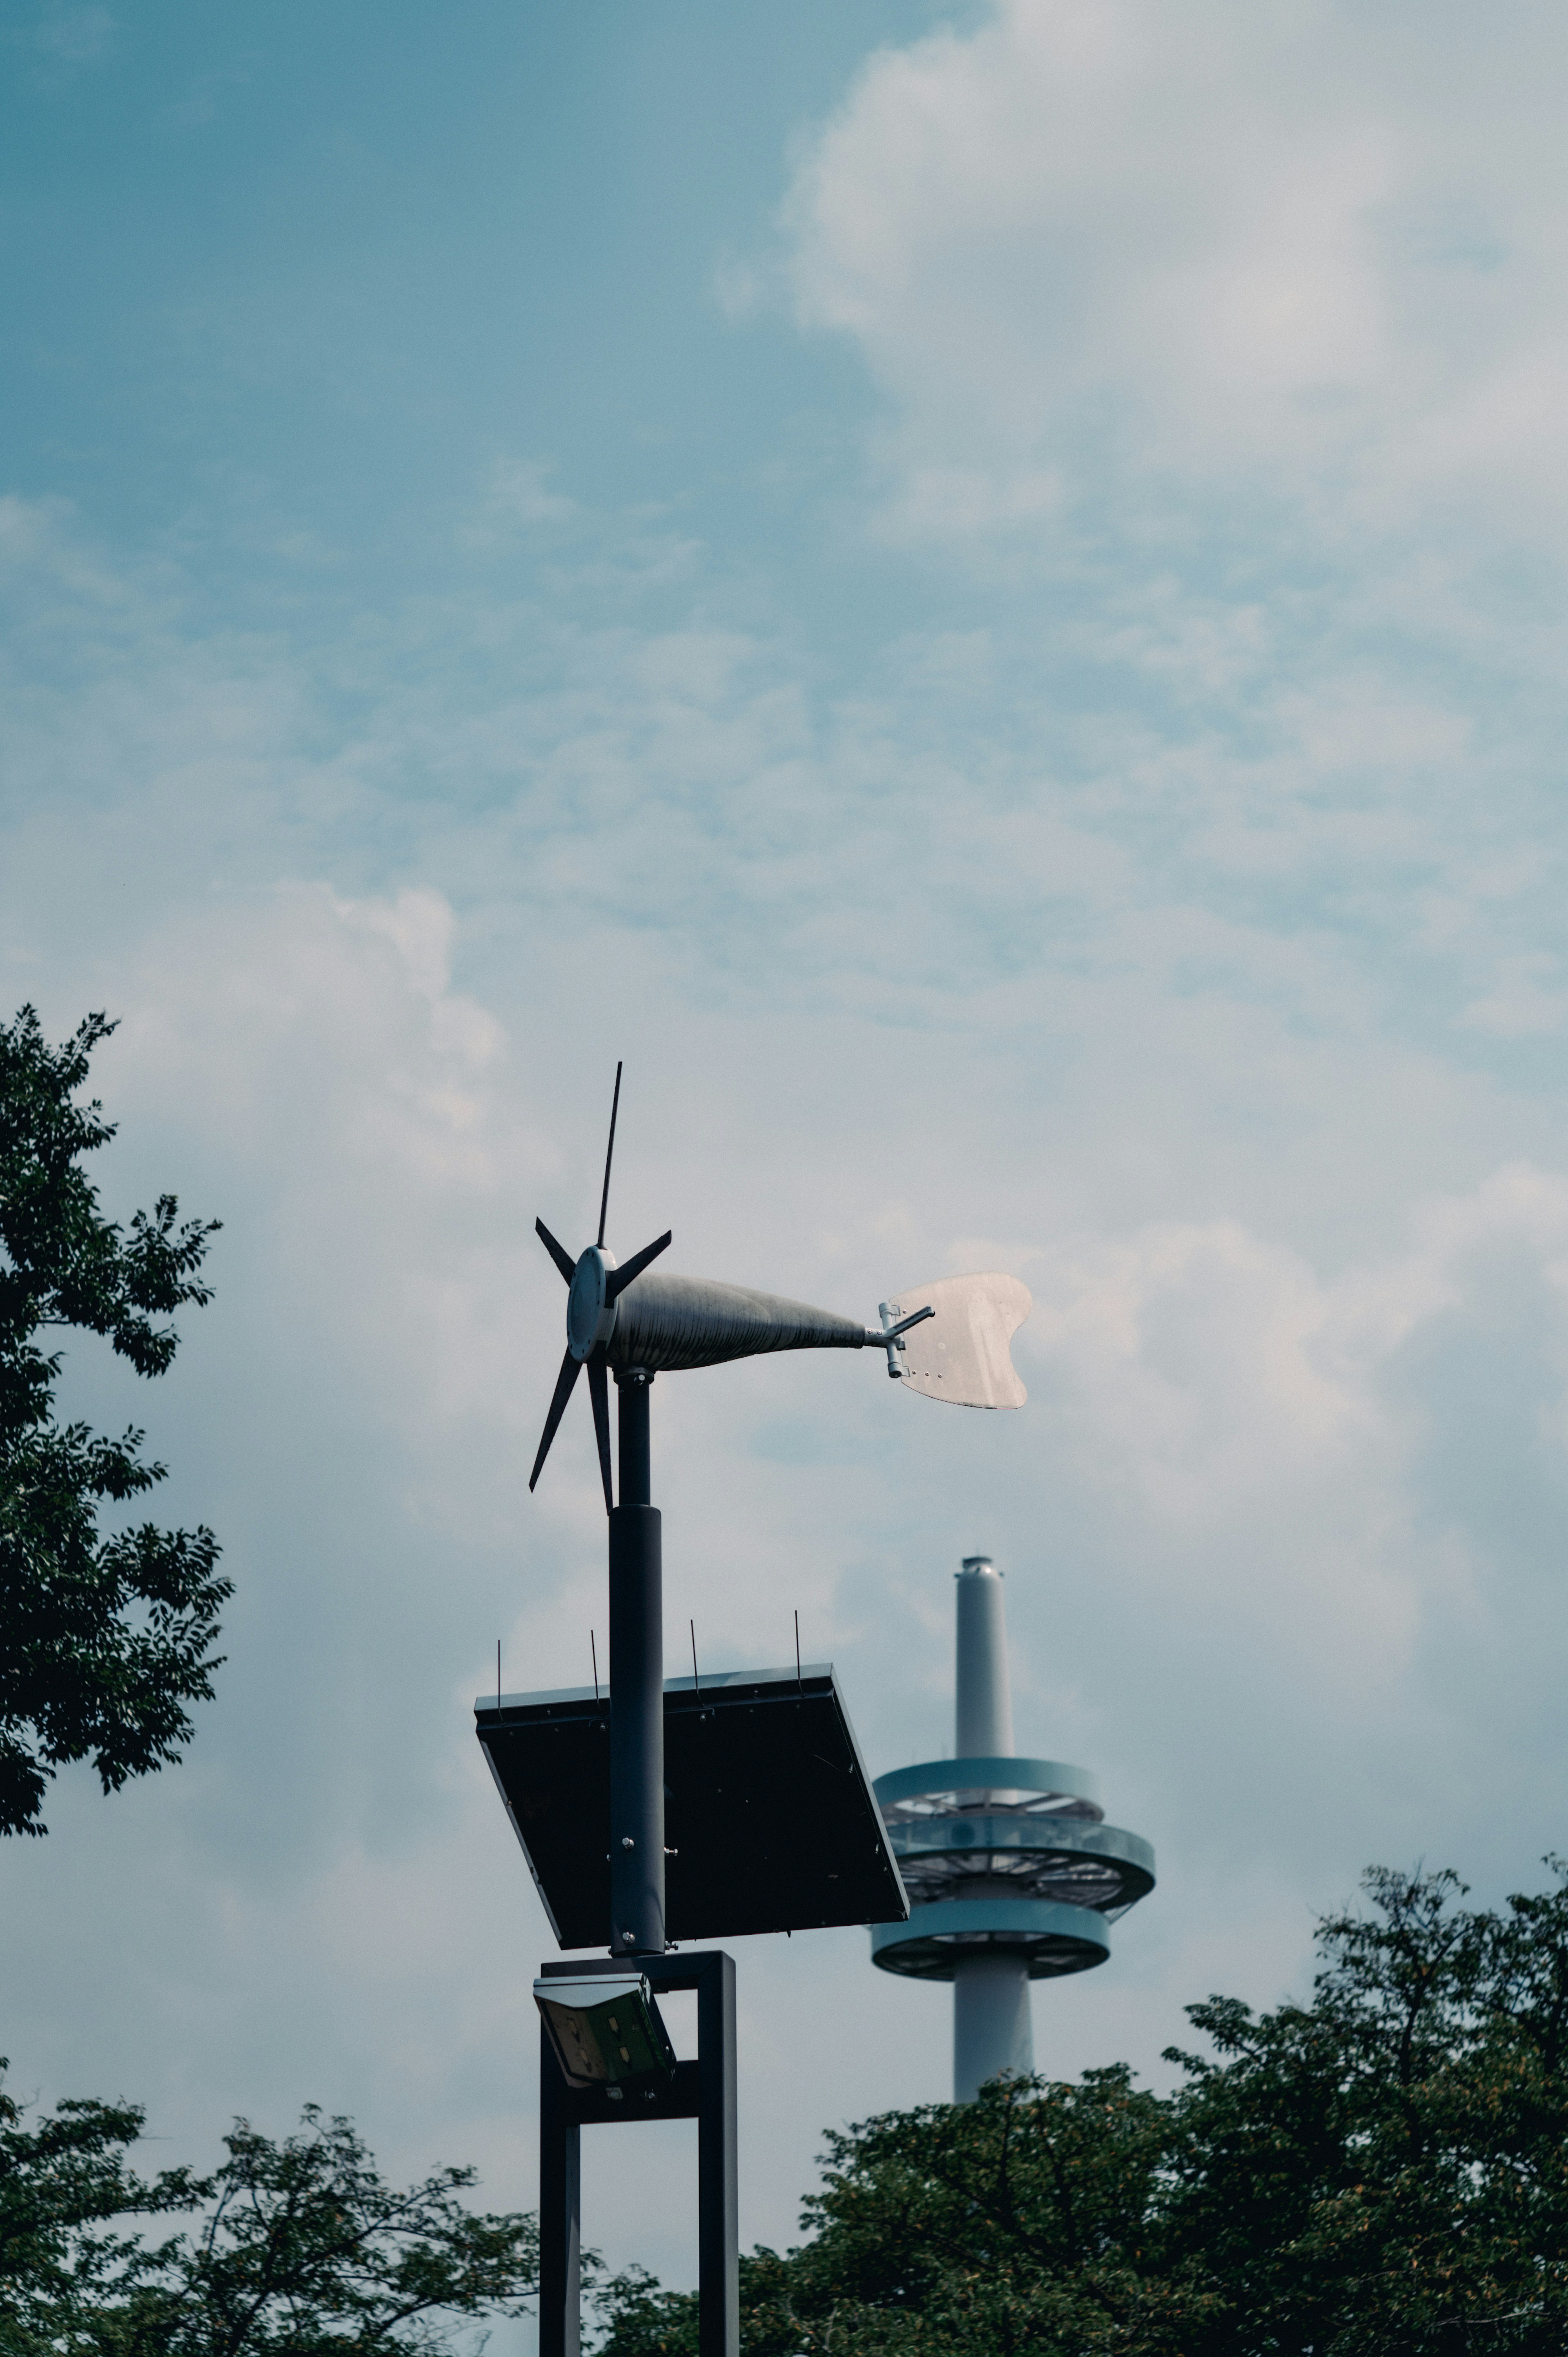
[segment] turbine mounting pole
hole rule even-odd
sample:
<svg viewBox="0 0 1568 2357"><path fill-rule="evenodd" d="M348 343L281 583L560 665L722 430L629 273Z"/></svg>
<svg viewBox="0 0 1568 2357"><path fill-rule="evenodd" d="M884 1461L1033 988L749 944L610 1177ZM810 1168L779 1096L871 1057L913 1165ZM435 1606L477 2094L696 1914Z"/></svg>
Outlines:
<svg viewBox="0 0 1568 2357"><path fill-rule="evenodd" d="M630 1367L615 1371L618 1400L619 1501L609 1514L610 1834L611 1954L618 1956L660 1955L666 1952L661 1559L661 1516L650 1500L650 1371Z"/></svg>

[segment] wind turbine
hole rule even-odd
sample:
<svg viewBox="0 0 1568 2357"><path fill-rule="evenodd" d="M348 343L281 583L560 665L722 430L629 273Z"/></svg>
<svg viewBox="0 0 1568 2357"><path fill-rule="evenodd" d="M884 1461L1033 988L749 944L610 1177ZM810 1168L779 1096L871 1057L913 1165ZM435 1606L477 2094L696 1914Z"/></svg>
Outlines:
<svg viewBox="0 0 1568 2357"><path fill-rule="evenodd" d="M889 1374L926 1395L975 1407L1013 1408L1024 1405L1027 1394L1012 1364L1008 1344L1032 1305L1027 1290L1016 1278L994 1273L939 1280L880 1305L881 1327L874 1329L837 1313L719 1280L646 1273L673 1241L669 1229L621 1265L605 1243L622 1067L618 1063L596 1240L574 1259L540 1218L535 1228L568 1288L566 1344L529 1484L535 1488L580 1373L586 1370L607 1510L614 1511L607 1373L614 1370L618 1384L637 1370L650 1382L655 1373L713 1365L745 1357L806 1349L885 1349ZM904 1338L919 1325L939 1318L939 1332L912 1356Z"/></svg>
<svg viewBox="0 0 1568 2357"><path fill-rule="evenodd" d="M585 1366L609 1529L608 1853L610 1975L585 1980L575 1966L548 1963L534 1987L542 2016L539 2336L542 2357L577 2357L580 2268L580 2126L629 2114L621 2085L586 2083L625 2071L665 2083L641 2085L643 2115L699 2118L699 2338L703 2357L734 2357L738 2346L734 1961L719 1950L667 1955L661 1520L651 1501L649 1393L656 1375L789 1350L875 1348L885 1352L888 1375L923 1395L976 1408L1019 1408L1027 1395L1011 1362L1010 1339L1032 1306L1023 1284L1000 1273L947 1278L907 1290L879 1305L880 1326L715 1279L676 1275L653 1266L672 1242L669 1230L620 1264L605 1244L622 1068L618 1064L596 1241L573 1258L540 1218L535 1227L567 1287L566 1342L530 1480L534 1489ZM760 1691L729 1717L740 1746L727 1769L711 1742L691 1797L708 1814L723 1791L750 1810L760 1795L769 1741ZM698 1990L698 2063L670 2063L661 2029L643 2045L630 2034L634 2020L658 2025L653 1996L674 1986ZM552 1751L543 1810L578 1799L565 1767L571 1735L553 1706L572 1697L539 1697L552 1721L541 1738ZM839 1726L840 1775L832 1805L835 1828L848 1839L854 1792L872 1808L847 1721ZM909 1904L879 1829L865 1904L906 1914ZM789 1820L806 1859L843 1890L814 1824ZM800 1713L838 1709L830 1671L810 1699L796 1664ZM618 1391L618 1480L612 1480L607 1381L613 1372ZM845 1921L824 1888L794 1923ZM726 1881L717 1938L746 1927ZM503 1749L510 1738L498 1684L494 1733ZM592 1851L605 1838L596 1800ZM497 1781L510 1810L504 1766Z"/></svg>

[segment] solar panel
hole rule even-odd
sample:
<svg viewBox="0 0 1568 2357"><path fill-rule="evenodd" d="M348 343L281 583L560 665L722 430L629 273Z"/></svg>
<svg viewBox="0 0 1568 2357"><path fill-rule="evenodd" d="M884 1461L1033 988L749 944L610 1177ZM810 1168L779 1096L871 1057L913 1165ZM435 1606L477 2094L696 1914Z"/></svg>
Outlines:
<svg viewBox="0 0 1568 2357"><path fill-rule="evenodd" d="M908 1919L908 1903L831 1663L717 1674L666 1681L664 1694L668 1937L679 1942ZM577 1689L477 1700L476 1727L560 1946L607 1949L610 1936L608 1696Z"/></svg>

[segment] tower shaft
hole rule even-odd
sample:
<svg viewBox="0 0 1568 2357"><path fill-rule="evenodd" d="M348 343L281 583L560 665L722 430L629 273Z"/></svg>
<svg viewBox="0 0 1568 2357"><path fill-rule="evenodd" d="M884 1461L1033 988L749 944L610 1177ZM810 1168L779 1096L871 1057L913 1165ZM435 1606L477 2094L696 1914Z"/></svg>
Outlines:
<svg viewBox="0 0 1568 2357"><path fill-rule="evenodd" d="M1021 2077L1033 2075L1034 2064L1028 1961L1025 1956L998 1950L973 1953L956 1963L953 1969L953 2101L960 2104L973 2102L985 2083L1006 2072Z"/></svg>
<svg viewBox="0 0 1568 2357"><path fill-rule="evenodd" d="M1015 1751L1003 1579L989 1557L965 1557L957 1582L955 1757L1010 1757ZM982 2085L1004 2072L1031 2076L1034 2067L1028 1962L1024 1956L991 1948L961 1959L954 1966L953 2101L972 2102ZM1005 1802L1013 1796L992 1793L988 1799Z"/></svg>
<svg viewBox="0 0 1568 2357"><path fill-rule="evenodd" d="M1011 1756L1015 1750L1002 1577L987 1556L965 1558L957 1580L957 1634L955 1753L960 1758Z"/></svg>

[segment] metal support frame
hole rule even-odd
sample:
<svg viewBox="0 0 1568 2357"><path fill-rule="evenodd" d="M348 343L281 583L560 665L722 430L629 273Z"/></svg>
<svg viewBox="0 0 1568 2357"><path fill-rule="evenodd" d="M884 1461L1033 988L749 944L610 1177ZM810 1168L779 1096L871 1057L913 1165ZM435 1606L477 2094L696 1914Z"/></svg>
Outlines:
<svg viewBox="0 0 1568 2357"><path fill-rule="evenodd" d="M736 1989L734 1959L717 1950L636 1958L654 1994L694 1988L698 1998L698 2061L678 2063L671 2088L651 2097L628 2093L618 2103L600 2091L569 2088L541 2024L540 2143L540 2357L581 2357L581 2130L587 2125L622 2126L650 2119L695 2118L699 2126L699 2357L738 2357L738 2247ZM541 1976L570 1976L584 1971L581 1962L543 1963Z"/></svg>

